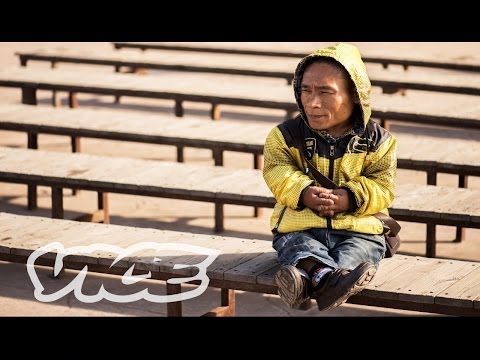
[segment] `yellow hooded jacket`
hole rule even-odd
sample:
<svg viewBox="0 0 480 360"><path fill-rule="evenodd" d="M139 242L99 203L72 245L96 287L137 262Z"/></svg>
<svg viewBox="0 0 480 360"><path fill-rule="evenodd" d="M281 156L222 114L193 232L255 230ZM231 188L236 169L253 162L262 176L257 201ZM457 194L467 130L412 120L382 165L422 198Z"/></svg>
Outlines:
<svg viewBox="0 0 480 360"><path fill-rule="evenodd" d="M315 51L300 61L296 69L293 85L299 113L296 118L286 121L272 129L265 142L263 176L268 186L277 200L270 222L270 226L273 232L283 233L306 230L312 228L322 228L341 229L371 234L381 234L383 230L382 223L372 215L380 211L388 215L387 208L394 199L397 160L396 153L396 139L386 130L370 119L371 111L370 100L371 84L364 64L357 48L348 44L339 44ZM354 83L360 101L353 113L354 124L351 133L338 139L334 139L310 128L300 98L303 72L310 61L319 57L329 57L337 61L346 69ZM293 135L299 132L303 135L307 151L304 155L315 165L317 169L340 186L349 190L353 212L338 213L332 218L322 217L310 209L302 206L299 202L302 191L309 185L320 186L314 179L305 173L306 168Z"/></svg>

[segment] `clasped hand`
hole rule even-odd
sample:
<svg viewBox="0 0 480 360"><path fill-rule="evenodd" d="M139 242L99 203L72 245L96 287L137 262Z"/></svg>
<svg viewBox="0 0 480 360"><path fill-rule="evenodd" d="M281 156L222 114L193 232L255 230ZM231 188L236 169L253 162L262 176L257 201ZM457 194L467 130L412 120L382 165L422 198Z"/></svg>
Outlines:
<svg viewBox="0 0 480 360"><path fill-rule="evenodd" d="M309 186L303 194L303 204L307 207L316 212L321 216L328 217L332 217L337 213L347 211L349 208L349 199L347 190L343 189L335 189L333 190L321 187L313 186Z"/></svg>

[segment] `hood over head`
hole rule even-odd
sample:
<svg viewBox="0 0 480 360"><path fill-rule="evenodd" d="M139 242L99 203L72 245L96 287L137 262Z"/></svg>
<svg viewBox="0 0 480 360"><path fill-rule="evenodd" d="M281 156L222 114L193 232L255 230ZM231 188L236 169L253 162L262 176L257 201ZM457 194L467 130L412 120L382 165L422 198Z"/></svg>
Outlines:
<svg viewBox="0 0 480 360"><path fill-rule="evenodd" d="M353 129L355 133L363 132L370 118L371 114L370 96L371 90L371 83L367 73L365 65L362 59L358 48L352 45L343 43L340 43L335 45L326 47L315 51L301 60L295 71L293 84L296 102L300 113L305 122L308 124L307 118L302 104L300 99L301 93L301 85L304 71L307 66L316 59L323 58L329 58L334 60L340 64L348 73L355 87L356 95L359 99L359 103L354 111L353 116L360 111L362 116L358 116L355 120Z"/></svg>

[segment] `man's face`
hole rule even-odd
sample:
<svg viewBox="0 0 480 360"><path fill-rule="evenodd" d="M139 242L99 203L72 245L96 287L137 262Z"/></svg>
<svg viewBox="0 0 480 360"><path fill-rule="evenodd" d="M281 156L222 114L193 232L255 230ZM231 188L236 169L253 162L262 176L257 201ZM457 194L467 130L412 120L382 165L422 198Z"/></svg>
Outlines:
<svg viewBox="0 0 480 360"><path fill-rule="evenodd" d="M301 101L307 117L308 123L312 129L319 130L324 130L333 136L340 136L351 127L349 119L354 109L354 100L353 96L349 90L349 83L343 72L332 64L314 62L308 66L304 72L301 87Z"/></svg>

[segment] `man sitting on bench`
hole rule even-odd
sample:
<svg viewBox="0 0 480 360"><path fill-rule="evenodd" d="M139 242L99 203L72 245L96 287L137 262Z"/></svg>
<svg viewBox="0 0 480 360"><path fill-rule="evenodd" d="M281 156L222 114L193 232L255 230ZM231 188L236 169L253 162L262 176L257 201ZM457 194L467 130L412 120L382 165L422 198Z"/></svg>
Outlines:
<svg viewBox="0 0 480 360"><path fill-rule="evenodd" d="M303 59L296 68L294 82L294 92L300 114L272 129L265 142L263 176L277 201L270 223L273 234L273 245L282 266L275 277L279 294L283 301L291 307L297 307L311 296L316 299L319 310L326 310L342 304L352 295L359 292L372 280L380 261L385 255L384 225L374 214L381 212L388 215L387 208L393 202L396 173L396 139L386 130L370 119L371 112L370 101L371 84L358 49L348 44L339 44L318 50Z"/></svg>

